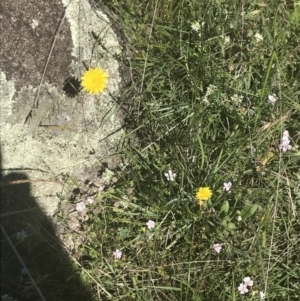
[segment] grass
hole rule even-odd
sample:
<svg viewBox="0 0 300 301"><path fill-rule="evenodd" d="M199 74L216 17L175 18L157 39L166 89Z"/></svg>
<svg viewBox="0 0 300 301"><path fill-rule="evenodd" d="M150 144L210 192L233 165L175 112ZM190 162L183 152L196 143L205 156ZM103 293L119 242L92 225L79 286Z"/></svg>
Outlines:
<svg viewBox="0 0 300 301"><path fill-rule="evenodd" d="M119 149L127 164L117 176L120 180L99 197L103 213L92 222L95 234L90 244L95 246L89 268L97 277L99 283L109 291L112 300L258 300L260 291L266 292L266 300L298 300L300 295L299 278L299 230L298 211L300 203L299 192L299 71L299 24L291 19L295 7L274 1L268 4L233 1L211 1L204 3L197 1L169 1L129 2L116 1L106 3L117 16L123 27L133 54L130 66L134 81L123 94L122 99L134 98L127 115L126 134ZM212 198L200 209L195 197L196 191L201 186L209 186L213 192ZM281 152L278 147L285 128L290 132L292 151ZM246 295L242 296L237 289L245 276L250 276L255 283ZM163 174L170 169L176 173L176 180L170 183ZM112 254L116 248L123 252L122 260L114 260ZM231 193L223 192L223 182L233 182ZM274 106L266 100L274 92L279 99ZM145 223L150 219L156 222L155 230L148 230ZM218 255L213 249L214 243L222 243L223 249ZM196 21L199 25L199 31L191 28ZM109 296L102 291L102 299ZM97 269L91 268L97 260ZM89 247L85 253L92 254Z"/></svg>
<svg viewBox="0 0 300 301"><path fill-rule="evenodd" d="M114 171L114 180L108 180L104 190L96 197L97 213L92 209L88 212L89 220L81 224L88 235L86 241L80 245L76 257L77 266L85 283L91 286L97 300L170 300L174 301L241 300L260 300L260 291L266 292L265 300L300 300L299 214L300 202L300 131L299 79L300 75L298 2L271 1L267 2L169 0L165 1L116 1L102 1L114 14L117 23L121 24L128 41L124 48L123 62L132 74L132 81L119 97L126 104L131 100L126 113L125 133L118 152L123 159L123 165ZM210 187L213 193L212 198L199 207L196 197L198 187ZM284 129L289 131L292 149L285 152L278 149ZM245 295L240 294L238 287L248 275L254 282ZM175 181L168 181L165 174L169 169L176 173ZM273 106L266 100L274 93L279 98ZM113 252L117 249L122 251L122 259L114 259ZM150 230L145 226L149 219L155 221L155 228ZM217 243L223 244L221 252L217 254L212 247ZM230 192L223 191L224 182L233 183ZM125 57L129 49L132 54L131 58Z"/></svg>

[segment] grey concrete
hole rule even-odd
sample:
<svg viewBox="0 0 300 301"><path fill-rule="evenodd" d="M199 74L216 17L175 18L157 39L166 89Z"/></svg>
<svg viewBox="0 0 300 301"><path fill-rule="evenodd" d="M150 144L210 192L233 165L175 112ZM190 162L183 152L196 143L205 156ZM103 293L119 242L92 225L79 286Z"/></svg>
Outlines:
<svg viewBox="0 0 300 301"><path fill-rule="evenodd" d="M32 194L48 215L53 215L57 209L60 195L66 193L66 187L61 184L62 178L68 175L78 179L89 166L100 166L102 160L112 154L122 134L119 130L122 122L118 109L112 97L118 94L120 81L119 66L115 56L121 52L117 38L111 27L109 20L101 11L93 10L87 0L57 0L53 1L21 0L16 4L9 0L2 0L1 32L0 75L0 86L1 108L0 114L2 159L3 168L8 169L6 173L19 168L32 180ZM108 87L102 94L95 96L81 92L73 98L67 97L62 90L64 81L70 76L80 78L86 69L84 65L103 69L109 74ZM57 34L52 54L48 56L53 43L56 31L61 21L61 30ZM32 110L31 118L27 118L31 110L38 91L38 107ZM42 85L40 82L47 59L49 62ZM96 35L99 42L94 39Z"/></svg>

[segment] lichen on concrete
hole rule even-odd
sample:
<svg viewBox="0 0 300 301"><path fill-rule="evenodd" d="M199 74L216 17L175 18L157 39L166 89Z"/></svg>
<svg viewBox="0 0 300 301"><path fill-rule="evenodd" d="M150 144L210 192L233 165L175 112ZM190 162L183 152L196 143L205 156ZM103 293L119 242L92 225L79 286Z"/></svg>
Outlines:
<svg viewBox="0 0 300 301"><path fill-rule="evenodd" d="M119 130L122 123L113 99L118 93L120 79L118 63L114 56L120 52L117 38L110 26L108 18L101 12L93 10L87 0L61 1L66 10L66 17L65 22L69 23L73 46L70 54L73 59L70 64L72 72L71 76L80 78L86 69L86 66L103 68L109 75L108 86L104 92L98 96L89 95L81 92L74 98L69 98L63 93L61 83L49 83L45 80L40 87L38 99L39 106L33 110L32 117L25 123L26 118L32 107L38 88L36 82L27 83L26 80L16 86L14 77L7 79L6 70L0 70L1 120L1 143L3 168L9 170L22 169L32 181L32 194L43 208L48 215L54 215L60 200L59 196L63 195L66 188L58 182L66 175L80 177L80 175L87 166L100 166L102 160L111 155L122 134ZM40 22L37 17L34 23L39 28ZM44 56L45 63L49 57Z"/></svg>
<svg viewBox="0 0 300 301"><path fill-rule="evenodd" d="M11 81L7 82L6 77L4 72L0 72L0 88L1 86L0 95L1 98L0 125L2 129L5 123L5 116L9 116L11 114L12 110L12 105L13 97L16 91L14 85L15 84Z"/></svg>
<svg viewBox="0 0 300 301"><path fill-rule="evenodd" d="M97 66L106 70L113 75L115 80L110 82L111 88L117 88L111 84L120 81L118 70L119 66L117 61L113 57L121 52L121 50L117 38L111 27L109 20L105 14L98 10L93 10L87 0L75 0L71 1L67 0L61 0L66 10L66 16L70 24L72 39L74 46L71 54L79 60L73 60L72 66L76 73L76 76L80 77L85 70L85 66L81 63L84 62L89 66L86 67L93 67Z"/></svg>

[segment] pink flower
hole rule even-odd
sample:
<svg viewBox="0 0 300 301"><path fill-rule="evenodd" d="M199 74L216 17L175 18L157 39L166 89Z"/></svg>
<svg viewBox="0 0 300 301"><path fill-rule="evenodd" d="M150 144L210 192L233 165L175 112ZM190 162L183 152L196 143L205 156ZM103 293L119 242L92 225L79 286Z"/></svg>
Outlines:
<svg viewBox="0 0 300 301"><path fill-rule="evenodd" d="M215 252L220 253L222 248L222 245L218 243L216 244L214 244L213 247L215 251Z"/></svg>
<svg viewBox="0 0 300 301"><path fill-rule="evenodd" d="M115 249L117 250L113 253L113 255L116 259L120 259L122 257L122 253L119 249Z"/></svg>
<svg viewBox="0 0 300 301"><path fill-rule="evenodd" d="M245 277L244 280L245 285L248 286L253 286L253 281L249 278L251 277Z"/></svg>
<svg viewBox="0 0 300 301"><path fill-rule="evenodd" d="M94 201L93 197L89 197L88 196L87 201L89 204L93 204L94 202Z"/></svg>
<svg viewBox="0 0 300 301"><path fill-rule="evenodd" d="M85 202L80 202L76 204L76 210L79 212L83 212L86 208L86 207L84 203Z"/></svg>
<svg viewBox="0 0 300 301"><path fill-rule="evenodd" d="M239 290L241 294L244 294L248 292L247 286L245 284L241 283L240 284L238 288L238 290Z"/></svg>
<svg viewBox="0 0 300 301"><path fill-rule="evenodd" d="M151 220L149 220L146 224L149 230L153 229L155 226L155 222Z"/></svg>
<svg viewBox="0 0 300 301"><path fill-rule="evenodd" d="M282 139L282 141L279 147L279 150L280 148L283 152L287 152L285 151L292 149L292 146L288 143L290 143L290 140L288 139Z"/></svg>
<svg viewBox="0 0 300 301"><path fill-rule="evenodd" d="M286 152L288 150L292 149L292 146L290 145L289 134L287 130L286 129L283 133L281 141L281 145L280 143L279 148L280 149L284 152Z"/></svg>

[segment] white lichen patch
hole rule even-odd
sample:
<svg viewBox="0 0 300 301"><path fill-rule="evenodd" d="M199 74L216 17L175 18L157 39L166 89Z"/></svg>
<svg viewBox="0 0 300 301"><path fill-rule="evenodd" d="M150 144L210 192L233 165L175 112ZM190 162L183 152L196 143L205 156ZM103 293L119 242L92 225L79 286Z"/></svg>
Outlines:
<svg viewBox="0 0 300 301"><path fill-rule="evenodd" d="M15 91L14 82L12 81L8 81L7 82L5 73L0 71L0 92L1 100L0 123L1 129L3 128L7 116L11 115L12 110L13 98Z"/></svg>
<svg viewBox="0 0 300 301"><path fill-rule="evenodd" d="M63 185L58 182L65 175L79 176L86 166L99 166L101 161L112 152L121 135L121 131L107 138L105 137L120 127L120 121L114 113L106 114L113 108L95 106L92 100L84 101L76 104L76 100L67 102L64 95L60 95L54 87L48 84L44 84L41 89L40 98L40 105L29 124L24 124L26 114L30 108L30 104L25 101L34 97L37 88L25 87L19 93L19 97L15 98L13 108L10 107L12 103L12 93L6 93L6 97L2 97L1 108L2 113L2 105L6 110L6 114L1 116L4 121L1 127L2 162L5 169L24 169L28 177L33 180L32 185L32 193L39 203L50 216L54 214L59 201L58 195L62 193ZM6 82L2 87L10 86L14 89L10 82ZM46 128L39 125L47 125Z"/></svg>
<svg viewBox="0 0 300 301"><path fill-rule="evenodd" d="M83 61L87 61L89 65L88 67L98 67L103 69L110 73L118 74L118 62L112 57L115 55L120 53L121 49L117 37L114 32L107 16L99 10L93 10L87 0L61 0L66 10L66 17L70 25L73 44L74 45L72 55L78 59L73 65L77 77L81 77L81 76L85 70L82 64ZM118 75L114 80L120 81Z"/></svg>

